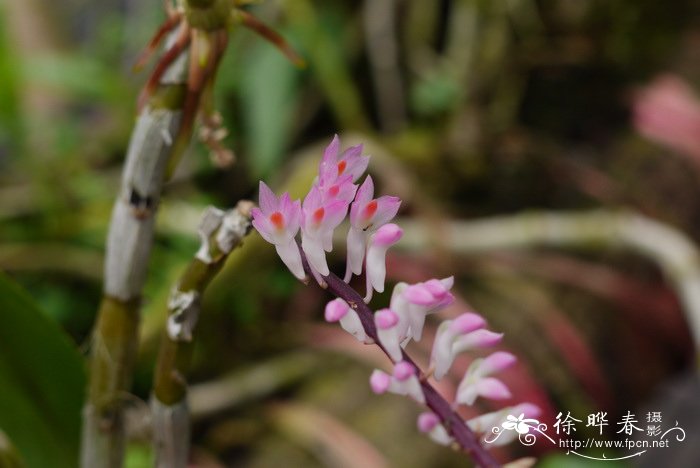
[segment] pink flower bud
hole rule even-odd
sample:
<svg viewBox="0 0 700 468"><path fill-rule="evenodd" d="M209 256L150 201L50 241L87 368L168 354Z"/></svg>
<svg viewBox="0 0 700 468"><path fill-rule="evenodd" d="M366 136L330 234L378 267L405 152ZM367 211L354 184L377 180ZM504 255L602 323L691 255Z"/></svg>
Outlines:
<svg viewBox="0 0 700 468"><path fill-rule="evenodd" d="M398 315L389 309L382 309L375 314L375 324L379 329L386 330L393 327L398 323L399 319Z"/></svg>
<svg viewBox="0 0 700 468"><path fill-rule="evenodd" d="M338 298L329 302L328 303L325 308L325 317L326 321L331 322L336 322L342 319L348 312L350 308L348 304L343 300Z"/></svg>
<svg viewBox="0 0 700 468"><path fill-rule="evenodd" d="M427 433L433 430L440 422L438 416L431 412L424 412L419 415L417 423L419 431L423 433Z"/></svg>
<svg viewBox="0 0 700 468"><path fill-rule="evenodd" d="M370 385L373 392L377 394L381 394L386 392L388 390L391 383L391 376L380 370L376 370L371 374L370 381Z"/></svg>
<svg viewBox="0 0 700 468"><path fill-rule="evenodd" d="M395 365L393 373L394 377L399 381L404 381L408 379L416 374L416 370L413 365L406 361L401 361Z"/></svg>

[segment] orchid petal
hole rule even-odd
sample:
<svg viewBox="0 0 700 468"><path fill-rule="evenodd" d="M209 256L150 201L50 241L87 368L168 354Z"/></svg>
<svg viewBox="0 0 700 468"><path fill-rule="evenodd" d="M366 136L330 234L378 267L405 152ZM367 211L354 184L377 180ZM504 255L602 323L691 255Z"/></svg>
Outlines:
<svg viewBox="0 0 700 468"><path fill-rule="evenodd" d="M374 318L379 342L390 356L392 360L396 362L402 360L402 350L400 342L399 330L397 326L399 322L399 317L396 313L389 309L382 309L375 314Z"/></svg>
<svg viewBox="0 0 700 468"><path fill-rule="evenodd" d="M260 207L265 215L268 215L277 210L279 206L279 202L278 199L269 187L261 180L259 183L259 201Z"/></svg>
<svg viewBox="0 0 700 468"><path fill-rule="evenodd" d="M369 248L367 249L366 270L368 286L368 291L371 287L378 292L383 292L386 273L386 255L388 248L400 240L404 232L396 224L388 224L379 229L371 238Z"/></svg>
<svg viewBox="0 0 700 468"><path fill-rule="evenodd" d="M351 226L348 233L347 240L347 267L348 271L358 275L362 273L362 266L364 259L366 247L367 239L366 233ZM349 282L349 276L346 272L346 282Z"/></svg>
<svg viewBox="0 0 700 468"><path fill-rule="evenodd" d="M303 281L307 278L303 267L298 245L294 239L290 238L288 242L274 245L279 256L295 277Z"/></svg>
<svg viewBox="0 0 700 468"><path fill-rule="evenodd" d="M395 217L400 207L401 203L400 198L393 196L382 196L376 200L377 202L377 209L372 219L372 225L377 228L385 224Z"/></svg>
<svg viewBox="0 0 700 468"><path fill-rule="evenodd" d="M323 276L328 276L330 273L327 263L322 240L310 235L305 232L302 232L302 240L301 245L304 252L310 265Z"/></svg>

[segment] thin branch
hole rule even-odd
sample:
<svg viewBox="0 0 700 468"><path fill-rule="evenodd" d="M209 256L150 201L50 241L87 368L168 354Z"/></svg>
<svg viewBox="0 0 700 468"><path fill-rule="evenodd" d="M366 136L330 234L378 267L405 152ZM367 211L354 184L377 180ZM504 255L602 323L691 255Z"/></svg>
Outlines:
<svg viewBox="0 0 700 468"><path fill-rule="evenodd" d="M207 287L222 267L231 251L240 245L250 228L250 210L253 205L250 201L241 201L235 208L227 213L212 207L206 210L200 224L201 247L171 293L168 303L169 315L166 331L162 339L154 379L154 386L151 407L153 423L153 442L157 468L183 468L187 466L190 429L186 376L193 351L193 335L201 307L201 297Z"/></svg>
<svg viewBox="0 0 700 468"><path fill-rule="evenodd" d="M426 379L422 377L421 384L427 405L440 419L461 449L468 453L477 465L483 467L499 467L500 465L493 457L480 443L477 437L469 428L464 420L453 410L451 406L434 388ZM372 338L385 354L389 355L379 341L374 322L374 315L359 293L337 276L331 272L328 276L324 276L328 291L347 302L357 313L367 335ZM304 269L308 275L312 275L306 256L300 248ZM413 360L403 351L403 359L419 369Z"/></svg>

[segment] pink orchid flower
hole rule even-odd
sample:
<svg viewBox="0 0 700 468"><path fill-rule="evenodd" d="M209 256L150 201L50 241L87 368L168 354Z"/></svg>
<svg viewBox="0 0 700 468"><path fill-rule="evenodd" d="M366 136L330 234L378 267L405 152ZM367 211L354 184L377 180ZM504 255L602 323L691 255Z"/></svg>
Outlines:
<svg viewBox="0 0 700 468"><path fill-rule="evenodd" d="M343 200L336 200L324 201L320 189L314 185L304 200L302 208L303 215L302 232L302 248L305 252L310 265L314 270L324 276L329 274L325 253L332 251L332 240L333 232L346 216L348 208L348 202Z"/></svg>
<svg viewBox="0 0 700 468"><path fill-rule="evenodd" d="M356 181L367 169L369 162L369 156L362 156L363 145L361 144L346 149L339 157L340 141L337 133L331 142L325 150L321 161L319 165L319 185L323 187L331 185L340 178L346 176L350 176L350 182Z"/></svg>
<svg viewBox="0 0 700 468"><path fill-rule="evenodd" d="M348 283L353 273L357 275L362 274L362 267L367 248L368 237L396 216L402 200L394 196L384 196L374 199L374 186L371 176L367 176L364 182L357 191L356 197L350 208L350 221L351 225L347 239L348 254L345 281Z"/></svg>
<svg viewBox="0 0 700 468"><path fill-rule="evenodd" d="M259 188L260 208L253 208L251 212L253 219L252 224L265 240L275 245L276 250L279 256L295 277L303 281L306 279L299 250L295 237L300 227L302 216L301 204L299 200L292 202L287 192L278 198L264 182L260 181Z"/></svg>

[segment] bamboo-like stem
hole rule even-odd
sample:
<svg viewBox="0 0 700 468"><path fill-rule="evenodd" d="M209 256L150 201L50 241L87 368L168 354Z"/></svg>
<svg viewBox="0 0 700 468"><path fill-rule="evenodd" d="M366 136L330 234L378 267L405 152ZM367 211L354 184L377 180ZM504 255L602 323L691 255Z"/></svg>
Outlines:
<svg viewBox="0 0 700 468"><path fill-rule="evenodd" d="M86 403L83 412L83 431L81 451L81 466L85 468L119 468L122 464L125 443L123 407L130 386L137 346L140 296L145 281L153 235L155 216L159 201L167 162L171 154L173 137L180 131L188 59L185 50L164 73L156 90L140 113L133 129L125 163L120 191L113 209L107 242L104 292L92 338L89 367L90 379Z"/></svg>
<svg viewBox="0 0 700 468"><path fill-rule="evenodd" d="M480 443L476 435L471 431L462 417L453 410L451 405L441 396L429 382L427 378L421 378L421 385L427 406L438 416L447 430L453 437L457 445L473 459L477 466L484 467L499 467L500 465L495 459ZM327 285L327 290L336 296L342 299L353 308L359 317L365 332L387 356L390 356L379 341L374 321L374 314L365 303L361 295L341 279L331 272L328 276L323 277ZM300 248L303 265L307 275L311 276L312 272L302 248ZM420 369L405 351L402 351L402 359L414 365L416 369ZM426 375L421 372L421 376Z"/></svg>
<svg viewBox="0 0 700 468"><path fill-rule="evenodd" d="M155 374L151 408L153 424L153 442L156 459L155 467L163 468L183 468L187 466L190 428L189 413L186 397L187 387L185 376L188 370L193 348L192 337L200 309L200 298L207 286L219 271L231 251L240 244L251 227L250 216L251 202L241 200L236 208L227 213L211 207L204 213L199 231L202 244L199 250L173 290L168 305L169 312L168 325L161 342Z"/></svg>

